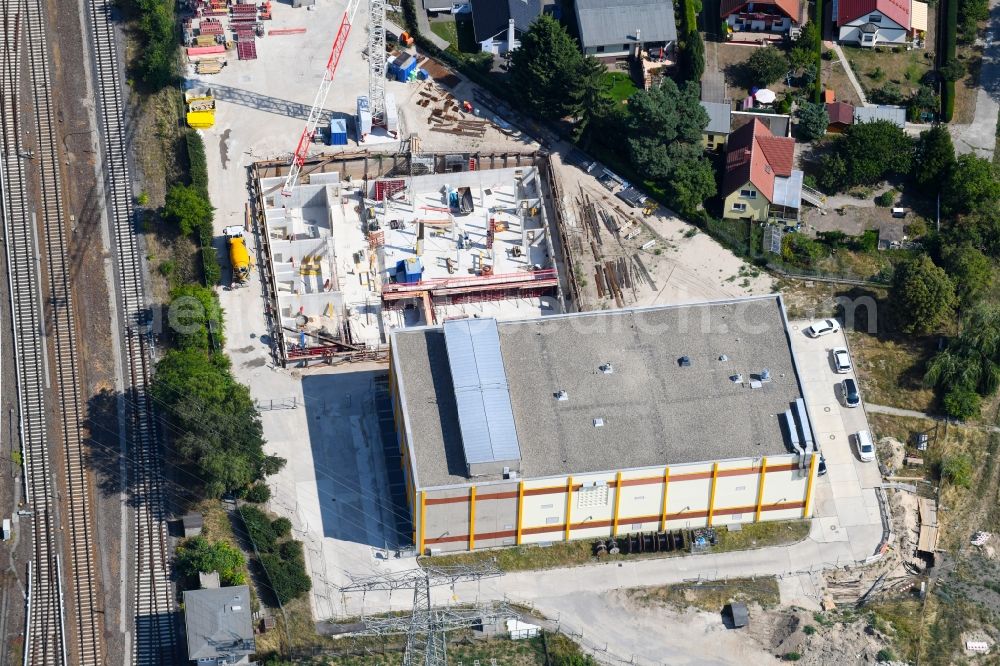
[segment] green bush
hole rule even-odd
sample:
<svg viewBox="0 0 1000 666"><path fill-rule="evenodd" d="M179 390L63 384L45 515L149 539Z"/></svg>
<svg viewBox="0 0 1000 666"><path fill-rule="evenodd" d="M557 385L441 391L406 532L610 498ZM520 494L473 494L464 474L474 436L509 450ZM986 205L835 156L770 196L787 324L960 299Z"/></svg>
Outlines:
<svg viewBox="0 0 1000 666"><path fill-rule="evenodd" d="M876 657L877 662L890 662L895 660L895 656L892 650L886 648L882 648L877 652Z"/></svg>
<svg viewBox="0 0 1000 666"><path fill-rule="evenodd" d="M199 133L191 129L185 135L189 169L188 172L191 185L196 188L208 200L208 173L204 143Z"/></svg>
<svg viewBox="0 0 1000 666"><path fill-rule="evenodd" d="M216 248L210 245L201 247L201 254L204 282L206 286L213 286L217 284L221 281L222 272L220 262L219 264Z"/></svg>
<svg viewBox="0 0 1000 666"><path fill-rule="evenodd" d="M803 655L797 652L788 652L781 656L782 660L787 661L799 661Z"/></svg>
<svg viewBox="0 0 1000 666"><path fill-rule="evenodd" d="M981 411L981 397L976 391L963 387L954 387L944 395L943 404L946 412L950 417L961 420L965 420L978 417ZM952 478L956 485L967 485Z"/></svg>
<svg viewBox="0 0 1000 666"><path fill-rule="evenodd" d="M142 46L135 62L135 72L138 78L149 91L157 91L172 83L177 74L178 66L177 52L178 46L175 30L174 3L167 0L126 0L126 10L133 11L137 14L136 29L139 35L138 41Z"/></svg>
<svg viewBox="0 0 1000 666"><path fill-rule="evenodd" d="M248 502L259 504L268 501L271 496L270 488L264 483L256 483L248 488L243 498Z"/></svg>
<svg viewBox="0 0 1000 666"><path fill-rule="evenodd" d="M183 542L177 549L176 558L178 571L189 580L196 578L199 573L217 571L220 576L220 582L226 586L246 584L243 569L245 561L242 553L232 545L221 541L211 542L203 536L197 536Z"/></svg>
<svg viewBox="0 0 1000 666"><path fill-rule="evenodd" d="M271 583L271 589L280 604L284 604L294 599L301 597L311 589L311 581L302 564L298 562L283 560L279 555L267 554L261 556L260 563L265 570Z"/></svg>
<svg viewBox="0 0 1000 666"><path fill-rule="evenodd" d="M193 186L173 185L167 192L163 209L164 217L178 226L182 234L187 235L198 233L201 238L206 228L211 239L213 214L214 210L207 198L203 193Z"/></svg>
<svg viewBox="0 0 1000 666"><path fill-rule="evenodd" d="M942 87L942 92L941 96L942 104L942 118L944 122L949 122L953 119L955 103L955 81L944 81Z"/></svg>
<svg viewBox="0 0 1000 666"><path fill-rule="evenodd" d="M248 535L255 546L261 552L270 552L274 550L278 538L271 521L265 512L256 507L244 505L240 507L240 514Z"/></svg>
<svg viewBox="0 0 1000 666"><path fill-rule="evenodd" d="M874 202L876 206L885 208L888 207L892 207L896 200L897 193L895 189L891 189L875 197Z"/></svg>
<svg viewBox="0 0 1000 666"><path fill-rule="evenodd" d="M803 627L803 633L808 636L816 633L816 628L811 625L806 625L804 626Z"/></svg>
<svg viewBox="0 0 1000 666"><path fill-rule="evenodd" d="M222 333L222 311L215 293L211 289L195 284L185 284L173 289L170 294L171 300L168 309L168 324L173 334L174 341L180 349L194 349L206 352L210 350L209 331L210 326L215 337L213 341L217 347L223 346Z"/></svg>
<svg viewBox="0 0 1000 666"><path fill-rule="evenodd" d="M292 524L288 518L280 517L272 521L272 528L276 535L282 538L287 537L291 534Z"/></svg>

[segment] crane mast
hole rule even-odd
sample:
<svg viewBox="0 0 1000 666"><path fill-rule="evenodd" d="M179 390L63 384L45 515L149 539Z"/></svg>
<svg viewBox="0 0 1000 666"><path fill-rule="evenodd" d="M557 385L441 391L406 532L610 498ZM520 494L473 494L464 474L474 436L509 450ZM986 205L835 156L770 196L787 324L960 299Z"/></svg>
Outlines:
<svg viewBox="0 0 1000 666"><path fill-rule="evenodd" d="M305 127L301 135L290 164L290 168L281 192L283 196L290 196L297 182L314 136L342 54L358 8L361 0L349 0L336 35L325 70Z"/></svg>

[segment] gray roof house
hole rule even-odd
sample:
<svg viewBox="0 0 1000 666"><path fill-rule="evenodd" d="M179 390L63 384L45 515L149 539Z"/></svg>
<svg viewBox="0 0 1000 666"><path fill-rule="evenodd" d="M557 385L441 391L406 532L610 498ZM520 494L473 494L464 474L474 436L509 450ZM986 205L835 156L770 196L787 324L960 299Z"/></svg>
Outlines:
<svg viewBox="0 0 1000 666"><path fill-rule="evenodd" d="M551 0L471 0L472 21L475 40L479 42L483 51L501 54L516 49L519 45L518 39L543 12L546 6L552 4Z"/></svg>
<svg viewBox="0 0 1000 666"><path fill-rule="evenodd" d="M211 589L190 590L183 593L183 601L185 609L185 624L187 636L188 658L201 666L214 666L224 664L249 664L249 658L256 650L253 630L249 588L244 585Z"/></svg>
<svg viewBox="0 0 1000 666"><path fill-rule="evenodd" d="M676 42L677 38L673 3L669 0L576 0L575 9L583 52L599 58L615 58L624 57L644 49L669 48Z"/></svg>

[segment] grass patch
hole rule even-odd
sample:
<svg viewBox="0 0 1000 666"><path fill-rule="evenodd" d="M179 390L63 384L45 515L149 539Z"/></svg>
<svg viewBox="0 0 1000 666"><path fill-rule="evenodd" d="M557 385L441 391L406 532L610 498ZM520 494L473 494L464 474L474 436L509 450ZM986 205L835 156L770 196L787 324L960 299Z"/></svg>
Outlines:
<svg viewBox="0 0 1000 666"><path fill-rule="evenodd" d="M894 645L900 657L908 662L918 661L917 655L919 650L921 630L921 603L915 599L905 599L874 604L870 607L871 615L871 624L891 637Z"/></svg>
<svg viewBox="0 0 1000 666"><path fill-rule="evenodd" d="M547 546L536 544L498 549L419 558L418 563L433 566L471 565L486 562L493 562L503 571L539 570L586 565L599 562L645 559L655 559L685 555L685 552L675 551L634 555L607 555L599 559L593 555L594 538L566 542L555 542ZM802 540L809 534L809 521L770 521L745 525L741 531L730 531L723 527L717 529L719 543L712 552L724 552L791 544Z"/></svg>
<svg viewBox="0 0 1000 666"><path fill-rule="evenodd" d="M431 30L434 34L449 42L457 51L459 48L458 33L455 21L448 20L442 21L435 21L430 24Z"/></svg>
<svg viewBox="0 0 1000 666"><path fill-rule="evenodd" d="M933 389L922 385L926 361L933 351L933 340L923 341L885 339L855 331L848 331L848 337L864 401L871 403L925 412L932 408L935 398Z"/></svg>
<svg viewBox="0 0 1000 666"><path fill-rule="evenodd" d="M681 608L693 607L710 612L718 612L731 601L740 601L748 603L756 603L765 608L777 606L781 600L777 580L772 577L734 579L722 582L711 582L700 584L681 584L639 589L635 590L635 597L639 602L671 605Z"/></svg>
<svg viewBox="0 0 1000 666"><path fill-rule="evenodd" d="M616 71L609 71L603 73L600 78L601 85L605 90L605 95L617 103L621 103L629 98L638 90L628 73Z"/></svg>
<svg viewBox="0 0 1000 666"><path fill-rule="evenodd" d="M905 95L917 89L926 73L933 70L933 49L917 49L895 53L890 47L880 46L875 49L842 44L842 48L860 83L866 92L892 82L899 87ZM928 47L933 44L932 37L927 40Z"/></svg>
<svg viewBox="0 0 1000 666"><path fill-rule="evenodd" d="M484 640L472 640L470 632L462 631L450 634L452 641L447 650L449 664L490 664L492 659L504 666L523 666L574 665L585 666L594 663L584 656L579 646L563 634L548 634L529 639L515 641L503 638ZM335 651L342 653L323 657L322 663L331 666L400 666L403 662L402 644L397 641L368 646L355 639L343 639L334 642L338 644Z"/></svg>

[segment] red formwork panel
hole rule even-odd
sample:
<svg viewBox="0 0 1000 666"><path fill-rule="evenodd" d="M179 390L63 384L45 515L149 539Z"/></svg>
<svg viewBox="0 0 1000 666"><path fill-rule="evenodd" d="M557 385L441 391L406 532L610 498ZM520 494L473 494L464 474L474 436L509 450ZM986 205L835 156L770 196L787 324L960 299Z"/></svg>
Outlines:
<svg viewBox="0 0 1000 666"><path fill-rule="evenodd" d="M246 38L240 38L237 42L237 54L239 60L252 60L257 58L255 40L250 36Z"/></svg>

